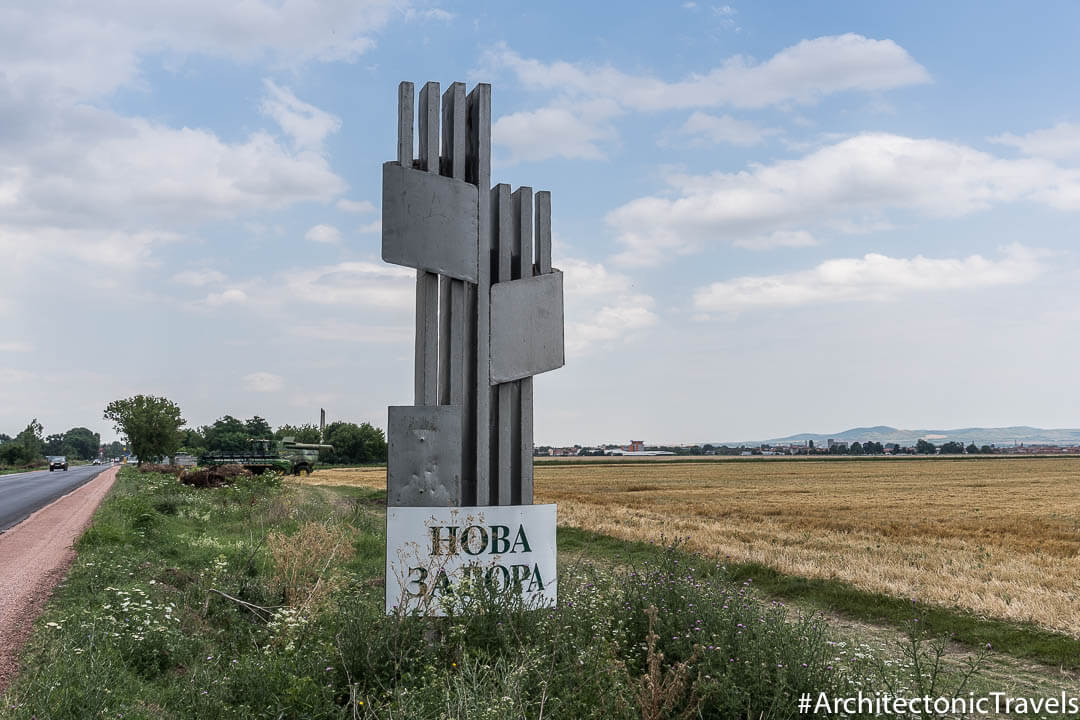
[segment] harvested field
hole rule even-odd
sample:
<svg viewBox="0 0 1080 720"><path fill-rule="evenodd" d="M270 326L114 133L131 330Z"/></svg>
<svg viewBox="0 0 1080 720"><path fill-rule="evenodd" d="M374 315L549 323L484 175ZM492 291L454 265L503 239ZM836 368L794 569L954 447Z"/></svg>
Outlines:
<svg viewBox="0 0 1080 720"><path fill-rule="evenodd" d="M986 617L1033 622L1080 638L1080 458L983 458L962 460L904 459L827 462L784 461L696 463L649 462L613 465L540 465L536 469L537 502L558 502L560 523L634 540L658 540L661 535L689 537L688 548L737 562L758 562L793 575L841 580L865 590L973 611ZM309 482L385 488L384 468L317 471Z"/></svg>

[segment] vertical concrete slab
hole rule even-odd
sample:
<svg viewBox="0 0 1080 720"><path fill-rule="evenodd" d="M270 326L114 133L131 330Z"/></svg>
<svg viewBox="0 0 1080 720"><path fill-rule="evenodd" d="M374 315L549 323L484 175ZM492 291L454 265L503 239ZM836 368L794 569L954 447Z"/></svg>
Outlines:
<svg viewBox="0 0 1080 720"><path fill-rule="evenodd" d="M438 275L418 269L416 291L416 326L415 341L414 390L416 405L436 405L438 401L437 393L438 381Z"/></svg>
<svg viewBox="0 0 1080 720"><path fill-rule="evenodd" d="M418 119L419 141L419 157L421 169L435 174L439 174L439 82L427 82L420 91Z"/></svg>
<svg viewBox="0 0 1080 720"><path fill-rule="evenodd" d="M470 290L470 295L474 295L475 311L470 320L475 323L470 339L473 343L472 348L473 371L470 376L473 384L469 396L471 401L466 413L469 431L473 435L475 451L472 458L475 475L472 479L476 505L490 505L492 474L491 430L493 422L492 401L493 392L489 380L489 329L491 266L490 258L493 246L490 205L491 145L491 88L489 84L477 84L467 96L467 148L466 181L478 186L478 277L475 291Z"/></svg>
<svg viewBox="0 0 1080 720"><path fill-rule="evenodd" d="M414 84L410 82L400 82L398 92L398 121L397 144L397 161L403 167L412 167L413 151Z"/></svg>
<svg viewBox="0 0 1080 720"><path fill-rule="evenodd" d="M534 446L533 427L534 404L533 391L533 378L529 376L518 381L518 436L516 443L518 458L512 502L516 505L533 503L533 450ZM515 279L525 279L533 276L536 265L534 261L533 229L534 225L533 196L531 188L521 187L515 193L515 218L517 230L516 244L521 255L519 264L520 272Z"/></svg>
<svg viewBox="0 0 1080 720"><path fill-rule="evenodd" d="M455 82L442 95L442 159L441 168L442 174L461 180L465 179L467 136L466 104L465 87L463 83Z"/></svg>
<svg viewBox="0 0 1080 720"><path fill-rule="evenodd" d="M493 504L510 505L512 494L514 454L514 389L511 385L504 383L496 386L498 427L496 431L497 443L497 493ZM510 185L499 184L495 188L493 202L493 224L497 240L495 280L492 286L493 290L503 284L509 283L512 279L512 264L514 227L512 199ZM493 302L491 312L498 310Z"/></svg>
<svg viewBox="0 0 1080 720"><path fill-rule="evenodd" d="M536 207L535 262L537 274L543 274L550 273L552 269L551 250L551 196L549 191L537 191L536 196Z"/></svg>
<svg viewBox="0 0 1080 720"><path fill-rule="evenodd" d="M452 321L450 310L450 287L453 280L449 276L439 275L439 331L438 404L445 405L450 404L450 344Z"/></svg>

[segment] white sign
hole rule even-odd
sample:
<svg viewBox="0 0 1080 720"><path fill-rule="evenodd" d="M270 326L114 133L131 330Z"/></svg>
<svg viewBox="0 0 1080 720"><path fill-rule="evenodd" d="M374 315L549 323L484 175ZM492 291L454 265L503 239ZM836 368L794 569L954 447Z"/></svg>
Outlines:
<svg viewBox="0 0 1080 720"><path fill-rule="evenodd" d="M539 505L466 507L387 507L386 610L388 614L419 611L426 615L446 615L448 610L461 611L480 593L508 591L519 596L526 607L553 606L557 600L556 549L556 504Z"/></svg>

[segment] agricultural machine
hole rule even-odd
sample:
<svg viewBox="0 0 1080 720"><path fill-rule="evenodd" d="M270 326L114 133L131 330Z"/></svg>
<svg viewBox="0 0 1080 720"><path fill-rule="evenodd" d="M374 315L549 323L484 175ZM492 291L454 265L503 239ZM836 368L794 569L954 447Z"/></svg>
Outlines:
<svg viewBox="0 0 1080 720"><path fill-rule="evenodd" d="M279 442L262 439L250 439L248 449L239 451L213 451L199 458L200 465L209 467L227 465L240 465L256 474L271 470L293 475L306 476L313 471L318 460L320 450L333 450L333 445L310 443L297 443L294 437L287 437Z"/></svg>

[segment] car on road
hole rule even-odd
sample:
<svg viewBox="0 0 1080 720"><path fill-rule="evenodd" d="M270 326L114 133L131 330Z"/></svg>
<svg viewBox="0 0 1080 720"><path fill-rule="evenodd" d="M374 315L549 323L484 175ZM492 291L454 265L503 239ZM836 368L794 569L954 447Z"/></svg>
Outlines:
<svg viewBox="0 0 1080 720"><path fill-rule="evenodd" d="M48 459L50 472L59 469L66 471L68 470L68 462L65 456L50 456Z"/></svg>
<svg viewBox="0 0 1080 720"><path fill-rule="evenodd" d="M92 462L92 465L101 465L102 463L103 462L99 459L95 458Z"/></svg>

